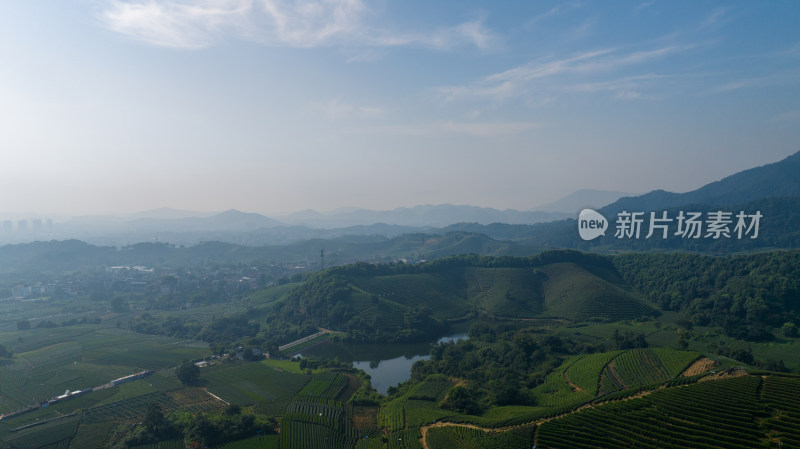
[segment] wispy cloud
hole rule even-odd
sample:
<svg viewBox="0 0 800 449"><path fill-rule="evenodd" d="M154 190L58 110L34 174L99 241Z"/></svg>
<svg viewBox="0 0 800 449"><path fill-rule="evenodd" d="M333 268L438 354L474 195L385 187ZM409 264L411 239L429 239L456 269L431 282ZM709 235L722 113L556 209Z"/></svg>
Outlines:
<svg viewBox="0 0 800 449"><path fill-rule="evenodd" d="M654 1L648 1L641 3L634 8L634 12L639 12L646 8L650 7L651 6L656 2Z"/></svg>
<svg viewBox="0 0 800 449"><path fill-rule="evenodd" d="M209 0L193 3L145 1L133 2L126 2L114 0L100 14L100 18L109 29L139 40L153 44L168 47L194 49L208 46L216 39L224 27L240 28L246 25L248 12L252 9L252 2L247 0Z"/></svg>
<svg viewBox="0 0 800 449"><path fill-rule="evenodd" d="M703 22L699 25L698 29L702 29L713 28L726 23L731 19L730 12L729 8L722 7L716 9L709 14Z"/></svg>
<svg viewBox="0 0 800 449"><path fill-rule="evenodd" d="M557 59L541 59L491 75L472 85L448 86L437 87L436 91L444 100L451 101L460 98L490 98L499 101L522 95L538 83L539 88L547 80L553 81L546 86L552 91L554 84L561 90L592 92L605 90L617 93L629 92L619 98L634 98L631 86L653 81L663 76L653 74L627 77L613 81L595 81L598 77L629 66L634 66L661 59L669 55L689 50L695 46L689 45L670 45L644 50L626 52L612 48L588 51ZM569 82L562 78L567 75L572 75ZM580 82L582 78L588 80ZM645 98L640 95L636 98Z"/></svg>
<svg viewBox="0 0 800 449"><path fill-rule="evenodd" d="M610 92L614 94L614 98L628 100L656 99L656 96L643 94L643 90L662 80L675 77L671 75L647 74L645 75L632 76L606 81L581 83L568 86L565 90L576 92L586 92L590 93L603 92Z"/></svg>
<svg viewBox="0 0 800 449"><path fill-rule="evenodd" d="M548 10L533 17L526 24L526 26L534 26L541 22L560 16L572 10L579 8L582 4L579 2L562 2L557 4Z"/></svg>
<svg viewBox="0 0 800 449"><path fill-rule="evenodd" d="M374 12L361 0L124 0L109 0L99 14L100 20L111 30L141 41L160 46L187 49L205 48L230 36L267 45L297 47L315 47L333 45L372 47L417 46L443 50L466 45L487 49L495 43L497 37L485 27L483 18L429 30L396 30L368 25L367 17L374 19Z"/></svg>
<svg viewBox="0 0 800 449"><path fill-rule="evenodd" d="M724 84L713 89L712 92L726 92L750 88L760 88L777 86L792 85L800 83L800 69L789 69L780 71L763 76L747 78L744 78Z"/></svg>

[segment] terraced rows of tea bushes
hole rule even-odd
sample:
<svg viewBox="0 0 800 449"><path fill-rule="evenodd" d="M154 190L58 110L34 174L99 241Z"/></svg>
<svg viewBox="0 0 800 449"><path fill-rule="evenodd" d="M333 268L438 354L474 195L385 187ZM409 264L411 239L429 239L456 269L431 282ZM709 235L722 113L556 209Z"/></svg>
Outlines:
<svg viewBox="0 0 800 449"><path fill-rule="evenodd" d="M451 411L438 408L438 402L444 398L452 383L446 380L433 380L429 379L415 385L406 393L382 406L379 413L379 425L387 429L391 432L402 430L408 428L418 427L455 414Z"/></svg>
<svg viewBox="0 0 800 449"><path fill-rule="evenodd" d="M667 382L679 384L696 382L698 378L686 378L684 382L677 382L685 378L676 377L701 355L695 352L658 348L652 349L619 350L609 352L574 356L569 358L558 368L546 376L542 384L532 390L537 400L537 406L513 406L493 407L480 416L455 414L447 415L447 411L437 408L427 412L424 407L415 406L412 413L408 406L404 408L402 418L394 400L380 410L385 420L380 423L396 431L403 421L408 427L440 420L456 423L471 424L486 428L498 428L522 425L536 420L554 417L568 413L585 404L612 400L636 394L644 388L653 388ZM606 388L613 393L604 392L603 384L612 378L607 375L609 364L620 360L617 370L630 385L622 384ZM392 425L391 416L396 420ZM418 420L416 414L422 414Z"/></svg>
<svg viewBox="0 0 800 449"><path fill-rule="evenodd" d="M590 395L595 396L598 391L600 374L608 363L623 351L613 351L601 353L584 355L570 365L565 372L570 381L577 385Z"/></svg>
<svg viewBox="0 0 800 449"><path fill-rule="evenodd" d="M75 434L76 428L80 420L80 414L68 416L60 419L51 420L42 424L12 432L5 438L5 442L14 448L23 449L32 449L47 446L62 448L68 447L72 438Z"/></svg>
<svg viewBox="0 0 800 449"><path fill-rule="evenodd" d="M475 449L527 449L531 447L532 439L535 428L534 426L522 426L511 430L500 432L488 432L478 429L460 426L443 426L429 429L426 441L430 449L447 449L452 448Z"/></svg>
<svg viewBox="0 0 800 449"><path fill-rule="evenodd" d="M391 433L386 438L386 443L385 447L388 449L422 449L422 446L420 442L421 435L419 427Z"/></svg>
<svg viewBox="0 0 800 449"><path fill-rule="evenodd" d="M609 361L601 373L599 383L599 393L603 394L640 385L663 383L679 375L694 361L699 357L699 353L688 351L678 351L667 348L644 349L638 348L619 353Z"/></svg>
<svg viewBox="0 0 800 449"><path fill-rule="evenodd" d="M259 436L226 444L215 449L280 449L280 437L277 435L268 435L266 436Z"/></svg>
<svg viewBox="0 0 800 449"><path fill-rule="evenodd" d="M770 432L773 439L781 441L785 447L800 447L800 377L787 377L771 376L765 379L761 394L762 400L779 411L765 421L765 426Z"/></svg>
<svg viewBox="0 0 800 449"><path fill-rule="evenodd" d="M323 448L351 448L358 437L352 425L352 406L335 400L348 385L349 381L347 376L333 371L314 375L308 382L288 404L281 419L280 447L285 448L310 449Z"/></svg>
<svg viewBox="0 0 800 449"><path fill-rule="evenodd" d="M662 448L758 448L765 447L766 434L759 427L759 422L771 416L768 406L760 401L759 392L766 382L758 376L744 376L733 378L659 390L640 398L609 403L570 414L564 417L541 424L536 436L537 447L558 448L619 447Z"/></svg>
<svg viewBox="0 0 800 449"><path fill-rule="evenodd" d="M327 372L314 375L308 383L296 394L299 396L318 396L331 399L335 399L343 389L347 388L348 378L341 374L334 372Z"/></svg>

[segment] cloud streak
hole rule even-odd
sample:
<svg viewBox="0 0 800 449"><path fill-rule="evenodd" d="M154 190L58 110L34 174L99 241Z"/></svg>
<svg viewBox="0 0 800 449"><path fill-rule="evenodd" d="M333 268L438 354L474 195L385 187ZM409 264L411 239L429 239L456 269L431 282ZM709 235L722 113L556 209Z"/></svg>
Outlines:
<svg viewBox="0 0 800 449"><path fill-rule="evenodd" d="M541 59L491 75L472 85L440 86L435 91L446 101L469 98L481 98L499 101L521 96L532 90L556 89L564 91L590 92L607 91L614 91L617 98L634 99L652 97L642 95L632 90L633 86L639 86L646 82L651 83L666 76L652 74L626 77L620 80L597 82L596 77L630 66L640 65L695 48L691 45L671 45L651 49L625 52L612 48L587 51L556 59ZM568 76L570 81L563 80Z"/></svg>
<svg viewBox="0 0 800 449"><path fill-rule="evenodd" d="M711 92L726 92L744 89L773 87L778 86L795 85L800 83L800 69L789 69L780 71L763 76L757 77L739 79L714 88Z"/></svg>
<svg viewBox="0 0 800 449"><path fill-rule="evenodd" d="M381 47L414 46L445 50L461 46L471 46L481 49L489 49L497 39L484 25L484 18L429 30L395 30L367 25L366 17L374 18L375 14L362 0L202 0L198 1L178 0L110 0L99 14L99 18L107 28L130 38L158 46L185 49L198 49L208 47L230 37L267 45L303 48L339 45L363 47Z"/></svg>

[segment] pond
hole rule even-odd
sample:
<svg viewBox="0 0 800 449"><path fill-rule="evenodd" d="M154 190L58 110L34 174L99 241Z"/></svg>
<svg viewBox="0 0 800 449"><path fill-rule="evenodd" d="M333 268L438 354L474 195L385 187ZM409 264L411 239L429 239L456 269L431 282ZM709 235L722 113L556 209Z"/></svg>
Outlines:
<svg viewBox="0 0 800 449"><path fill-rule="evenodd" d="M362 369L370 375L373 387L381 394L386 394L389 387L394 386L409 379L411 375L411 367L416 361L429 359L432 344L437 344L441 342L454 341L468 338L466 333L462 332L443 337L432 343L408 344L368 344L346 343L327 343L304 350L303 355L330 359L337 358L341 361L352 362L355 368Z"/></svg>

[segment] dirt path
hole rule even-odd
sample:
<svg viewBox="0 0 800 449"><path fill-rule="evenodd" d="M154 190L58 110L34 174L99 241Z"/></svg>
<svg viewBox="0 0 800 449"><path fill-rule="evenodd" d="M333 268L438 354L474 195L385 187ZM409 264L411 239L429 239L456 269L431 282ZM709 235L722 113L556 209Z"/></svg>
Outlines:
<svg viewBox="0 0 800 449"><path fill-rule="evenodd" d="M615 364L613 360L607 364L607 371L608 375L614 383L619 389L624 389L628 387L618 378L615 368Z"/></svg>
<svg viewBox="0 0 800 449"><path fill-rule="evenodd" d="M581 387L576 384L573 383L569 378L565 370L563 374L565 380L575 391L580 392L586 392Z"/></svg>
<svg viewBox="0 0 800 449"><path fill-rule="evenodd" d="M474 429L482 431L485 433L495 432L499 432L513 428L514 427L500 428L485 428L477 426L478 425L447 422L436 422L436 423L429 425L421 427L420 430L421 435L420 442L423 448L424 449L429 449L429 447L426 440L428 431L429 429L437 427L461 427Z"/></svg>

